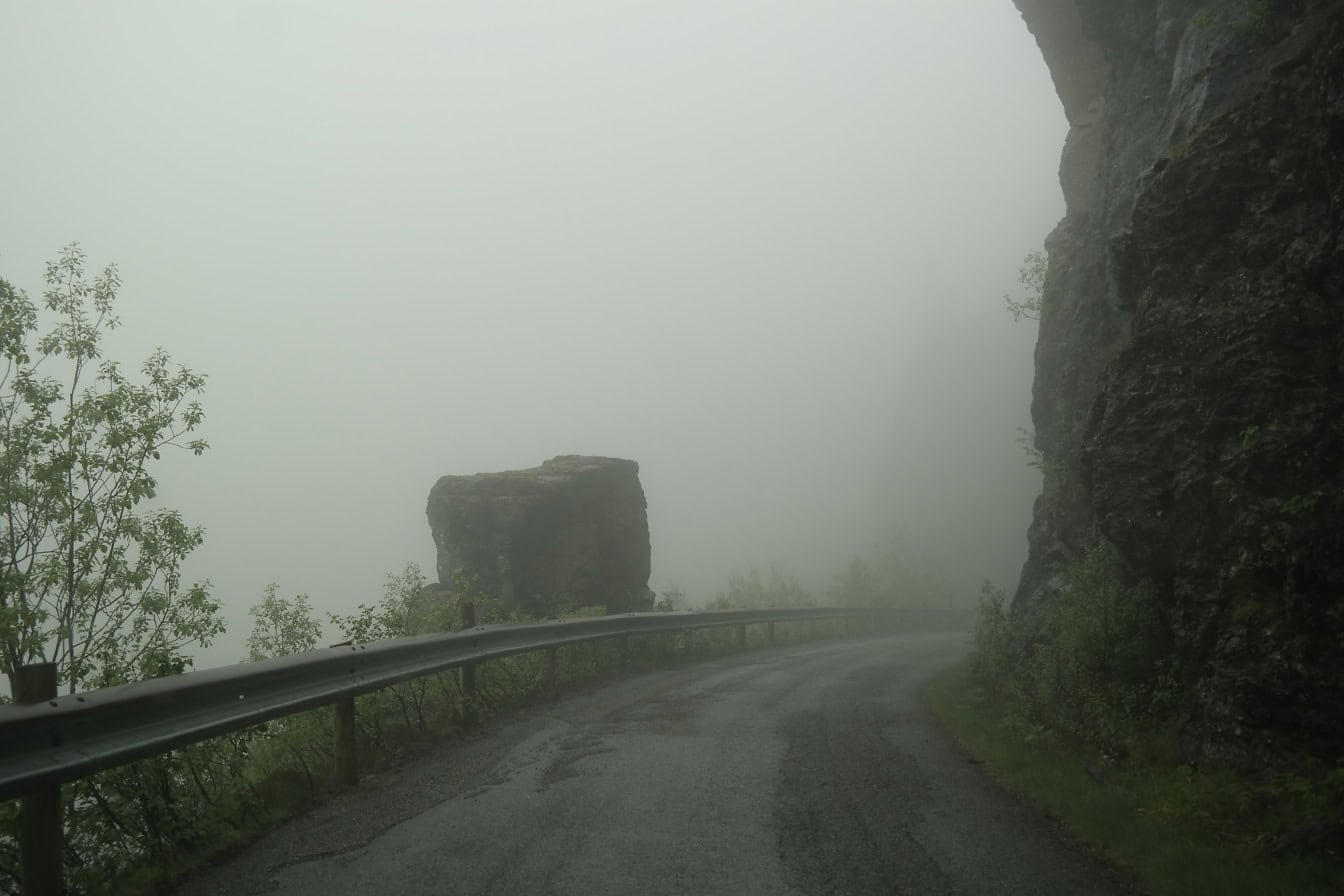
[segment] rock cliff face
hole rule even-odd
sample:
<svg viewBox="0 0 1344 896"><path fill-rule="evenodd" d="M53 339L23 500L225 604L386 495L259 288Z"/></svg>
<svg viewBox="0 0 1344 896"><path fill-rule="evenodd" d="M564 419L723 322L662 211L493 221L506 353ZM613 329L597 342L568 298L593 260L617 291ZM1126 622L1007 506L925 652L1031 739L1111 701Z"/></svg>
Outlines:
<svg viewBox="0 0 1344 896"><path fill-rule="evenodd" d="M613 613L651 609L653 596L647 587L651 556L645 501L635 461L598 457L562 456L529 470L441 477L429 493L427 514L436 549L439 581L450 585L457 569L479 576L484 592L532 615L547 615L564 609L600 604Z"/></svg>
<svg viewBox="0 0 1344 896"><path fill-rule="evenodd" d="M1050 258L1037 352L1032 412L1047 479L1030 529L1030 555L1015 598L1018 613L1052 597L1059 567L1093 539L1104 538L1117 546L1130 574L1155 583L1169 612L1173 643L1190 673L1187 749L1257 768L1308 755L1334 760L1344 752L1344 2L1330 0L1014 0L1045 55L1071 126L1060 165L1067 215L1047 241Z"/></svg>

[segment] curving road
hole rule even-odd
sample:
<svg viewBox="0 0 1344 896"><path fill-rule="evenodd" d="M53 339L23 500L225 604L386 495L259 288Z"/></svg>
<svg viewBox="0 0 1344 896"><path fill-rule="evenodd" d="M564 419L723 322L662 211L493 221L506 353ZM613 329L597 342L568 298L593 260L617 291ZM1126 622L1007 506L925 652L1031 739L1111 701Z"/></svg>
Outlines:
<svg viewBox="0 0 1344 896"><path fill-rule="evenodd" d="M967 636L939 634L873 638L750 652L670 671L645 674L520 712L489 731L366 784L279 831L179 890L179 895L260 894L319 896L354 893L600 896L611 894L922 896L1131 894L1115 874L1062 836L1050 821L1000 790L949 744L917 699L922 683L965 650Z"/></svg>

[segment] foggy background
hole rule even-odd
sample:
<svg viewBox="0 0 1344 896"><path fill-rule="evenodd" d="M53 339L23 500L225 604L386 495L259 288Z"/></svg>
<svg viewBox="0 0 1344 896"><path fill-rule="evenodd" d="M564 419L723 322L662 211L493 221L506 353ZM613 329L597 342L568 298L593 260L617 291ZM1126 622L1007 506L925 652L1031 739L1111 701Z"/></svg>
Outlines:
<svg viewBox="0 0 1344 896"><path fill-rule="evenodd" d="M307 591L320 611L344 612L380 597L384 575L414 561L436 578L424 500L438 476L530 467L561 453L635 458L649 505L655 591L680 586L695 603L710 598L734 570L777 568L822 591L852 556L902 532L908 550L941 565L969 600L984 577L1011 587L1021 566L1036 477L1014 440L1028 420L1034 324L1013 324L1002 306L1022 260L1063 214L1056 169L1066 125L1042 58L1009 0L370 3L7 4L0 8L0 275L40 300L43 265L73 240L88 252L90 274L115 261L124 283L106 355L133 367L157 345L207 377L204 457L171 456L158 468L161 499L208 532L185 573L212 581L231 628L200 665L241 659L252 605L271 581L286 595Z"/></svg>

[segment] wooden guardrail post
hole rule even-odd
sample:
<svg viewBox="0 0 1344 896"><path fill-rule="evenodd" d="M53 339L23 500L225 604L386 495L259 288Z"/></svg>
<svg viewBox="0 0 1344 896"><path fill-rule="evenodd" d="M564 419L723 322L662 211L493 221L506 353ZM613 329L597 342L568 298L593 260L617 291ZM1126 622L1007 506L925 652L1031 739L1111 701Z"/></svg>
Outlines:
<svg viewBox="0 0 1344 896"><path fill-rule="evenodd" d="M355 786L358 782L357 737L355 718L355 699L352 694L338 699L333 705L334 710L333 733L333 774L336 783L343 786ZM330 646L334 649L351 647L353 642L346 641Z"/></svg>
<svg viewBox="0 0 1344 896"><path fill-rule="evenodd" d="M477 689L476 666L473 662L460 666L460 683L464 701L463 710L463 721L468 724L474 723L476 716L476 699ZM470 601L463 601L460 606L459 630L466 630L476 626L476 609L474 603Z"/></svg>
<svg viewBox="0 0 1344 896"><path fill-rule="evenodd" d="M543 676L544 686L548 689L555 689L558 684L558 648L550 647L545 650L544 669Z"/></svg>
<svg viewBox="0 0 1344 896"><path fill-rule="evenodd" d="M60 783L44 786L20 798L20 845L22 876L21 892L26 896L59 896L64 892L62 863L63 845ZM56 699L58 678L56 663L39 663L17 667L11 679L14 702L30 705Z"/></svg>
<svg viewBox="0 0 1344 896"><path fill-rule="evenodd" d="M736 626L736 645L739 650L746 648L746 628L745 624L740 624Z"/></svg>
<svg viewBox="0 0 1344 896"><path fill-rule="evenodd" d="M334 705L334 748L333 763L336 783L343 786L355 786L358 782L357 738L356 729L355 702L354 695L340 698Z"/></svg>

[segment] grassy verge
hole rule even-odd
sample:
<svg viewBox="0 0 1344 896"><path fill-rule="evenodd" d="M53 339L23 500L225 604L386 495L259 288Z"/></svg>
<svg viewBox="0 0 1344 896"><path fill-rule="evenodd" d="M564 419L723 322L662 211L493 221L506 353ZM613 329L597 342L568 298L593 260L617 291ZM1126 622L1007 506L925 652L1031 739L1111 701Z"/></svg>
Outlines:
<svg viewBox="0 0 1344 896"><path fill-rule="evenodd" d="M1156 734L1121 765L1101 766L1086 753L1055 737L1028 733L975 691L964 663L937 676L926 691L927 702L952 736L1003 784L1043 807L1068 830L1112 863L1128 871L1152 896L1311 896L1344 893L1344 868L1302 859L1274 860L1267 852L1266 832L1277 828L1313 795L1285 792L1281 784L1270 789L1219 770L1195 769L1179 764L1172 735Z"/></svg>

